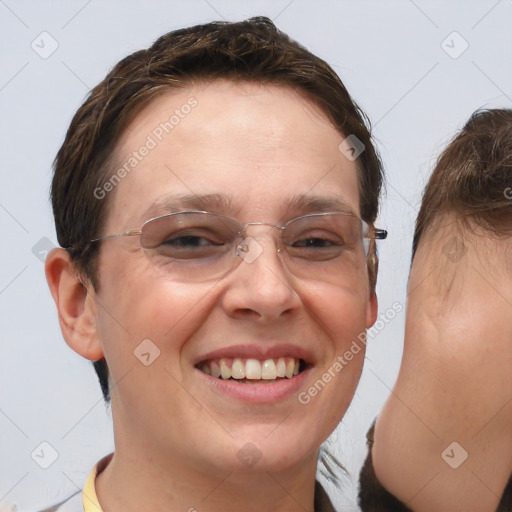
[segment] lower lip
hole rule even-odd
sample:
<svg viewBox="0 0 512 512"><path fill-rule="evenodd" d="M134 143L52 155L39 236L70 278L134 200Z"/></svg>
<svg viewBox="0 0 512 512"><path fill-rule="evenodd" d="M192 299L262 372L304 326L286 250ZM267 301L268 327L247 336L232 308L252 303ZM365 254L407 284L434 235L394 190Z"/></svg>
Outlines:
<svg viewBox="0 0 512 512"><path fill-rule="evenodd" d="M294 395L298 394L311 368L306 368L303 372L290 379L285 379L274 382L257 384L247 384L237 383L236 380L220 379L209 375L197 369L196 370L215 391L246 402L258 404L267 404L280 402Z"/></svg>

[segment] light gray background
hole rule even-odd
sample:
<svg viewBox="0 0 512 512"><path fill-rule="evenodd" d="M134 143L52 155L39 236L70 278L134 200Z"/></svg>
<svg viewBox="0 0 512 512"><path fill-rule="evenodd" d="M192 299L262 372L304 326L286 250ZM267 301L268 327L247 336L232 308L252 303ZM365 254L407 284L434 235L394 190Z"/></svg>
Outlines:
<svg viewBox="0 0 512 512"><path fill-rule="evenodd" d="M44 278L42 262L33 254L33 247L44 237L56 242L48 194L52 161L72 117L90 88L102 79L112 65L130 52L148 46L160 35L172 29L219 19L236 20L259 14L268 15L282 29L332 65L360 105L371 117L387 173L387 193L378 225L389 229L389 239L382 244L378 292L381 312L385 312L396 300L404 305L413 225L422 191L437 153L477 107L512 106L512 0L448 1L407 0L339 1L274 0L237 2L233 0L141 1L72 0L60 1L0 0L0 169L1 175L0 198L1 255L0 278L1 351L0 364L0 500L29 512L64 498L82 485L93 464L113 448L110 412L105 409L93 367L69 349L61 337L54 306ZM402 347L404 316L402 312L370 342L363 376L351 408L329 443L351 474L342 481L342 491L326 486L340 510L354 510L357 474L365 455L364 434L389 392L398 371ZM43 440L51 444L58 454L57 460L45 471L30 456ZM46 30L59 45L55 52L44 60L31 46L32 41L51 49L49 36L38 36Z"/></svg>

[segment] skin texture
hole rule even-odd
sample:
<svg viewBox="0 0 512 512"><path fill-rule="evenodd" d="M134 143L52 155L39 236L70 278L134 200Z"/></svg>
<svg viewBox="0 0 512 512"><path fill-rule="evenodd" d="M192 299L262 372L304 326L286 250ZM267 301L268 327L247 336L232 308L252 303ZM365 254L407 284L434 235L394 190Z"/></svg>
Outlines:
<svg viewBox="0 0 512 512"><path fill-rule="evenodd" d="M511 238L498 238L472 223L464 226L451 213L438 218L422 238L413 262L409 283L405 346L400 373L392 393L376 423L375 442L372 453L377 477L388 490L415 511L495 511L512 472L512 326L511 318L512 292ZM452 442L457 442L468 454L468 458L454 470L440 456ZM454 451L448 450L448 459L457 464L463 452L456 446Z"/></svg>
<svg viewBox="0 0 512 512"><path fill-rule="evenodd" d="M205 385L203 376L193 366L194 359L210 351L235 345L269 346L287 342L310 352L313 368L299 392L310 387L376 318L377 302L370 290L364 256L352 272L337 283L295 278L283 266L267 228L255 227L252 233L263 247L263 253L251 264L241 264L220 280L196 283L174 281L148 260L136 236L102 242L99 260L99 291L83 288L75 278L64 250L54 250L47 259L47 277L59 311L60 324L67 343L79 354L94 361L105 355L111 373L112 403L116 451L112 461L96 481L99 501L107 512L138 510L189 510L192 506L203 512L218 510L313 510L313 492L318 448L342 418L354 394L363 364L364 349L307 406L300 403L295 395L273 404L250 404L228 397ZM359 205L356 163L345 158L337 148L344 138L311 102L288 88L220 81L207 85L196 85L156 98L140 112L122 136L116 155L118 165L142 145L156 127L192 96L198 101L194 110L175 127L111 193L108 218L103 235L139 228L149 217L145 212L151 203L174 194L225 194L233 200L233 208L215 210L245 222L257 221L279 223L308 212L287 208L292 197L303 194L342 199L359 215ZM147 368L134 357L133 350L146 338L160 347L160 356ZM262 457L253 467L245 467L236 454L248 441L257 447Z"/></svg>

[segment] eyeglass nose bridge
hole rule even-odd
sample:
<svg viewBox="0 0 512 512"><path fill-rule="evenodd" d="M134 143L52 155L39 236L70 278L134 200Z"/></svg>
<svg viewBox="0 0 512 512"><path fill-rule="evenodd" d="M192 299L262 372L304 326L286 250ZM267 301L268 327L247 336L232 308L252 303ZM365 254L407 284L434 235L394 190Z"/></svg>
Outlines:
<svg viewBox="0 0 512 512"><path fill-rule="evenodd" d="M280 235L276 242L276 252L281 254L283 245L281 236L286 226L283 226L270 223L260 222L250 222L240 226L239 234L242 239L235 249L236 255L240 257L245 261L251 263L263 252L263 247L257 242L255 237L249 236L246 229L250 226L266 226L276 228L280 230Z"/></svg>

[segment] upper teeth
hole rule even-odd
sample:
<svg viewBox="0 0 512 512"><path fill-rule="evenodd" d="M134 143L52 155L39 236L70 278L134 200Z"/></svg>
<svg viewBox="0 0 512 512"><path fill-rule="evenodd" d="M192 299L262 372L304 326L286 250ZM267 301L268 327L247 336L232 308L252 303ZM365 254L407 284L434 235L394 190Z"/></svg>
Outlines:
<svg viewBox="0 0 512 512"><path fill-rule="evenodd" d="M261 379L266 380L273 380L277 378L291 378L299 373L300 360L292 357L280 357L276 359L269 359L261 361L256 359L228 358L215 359L203 362L200 368L203 372L218 378L227 379L231 378L239 380L242 379L257 380Z"/></svg>

